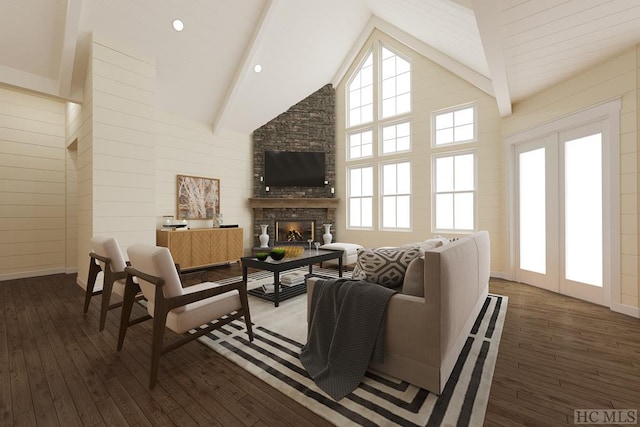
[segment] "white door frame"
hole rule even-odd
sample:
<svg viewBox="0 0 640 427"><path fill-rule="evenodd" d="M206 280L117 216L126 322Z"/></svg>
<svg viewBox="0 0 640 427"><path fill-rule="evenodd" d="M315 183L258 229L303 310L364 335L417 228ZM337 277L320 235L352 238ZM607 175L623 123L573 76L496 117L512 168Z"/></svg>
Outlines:
<svg viewBox="0 0 640 427"><path fill-rule="evenodd" d="M620 120L621 98L617 98L611 101L580 111L541 125L506 137L505 142L508 151L510 192L509 197L510 225L510 269L513 280L516 269L516 247L517 243L515 231L516 213L516 189L515 163L516 159L515 146L529 142L542 139L548 136L601 120L606 121L608 134L604 139L608 140L608 149L603 149L603 202L604 206L603 219L604 223L608 225L603 241L604 267L604 274L603 281L608 283L609 293L608 297L610 309L632 315L636 315L634 308L621 304L620 274L620 169L619 165L620 151Z"/></svg>

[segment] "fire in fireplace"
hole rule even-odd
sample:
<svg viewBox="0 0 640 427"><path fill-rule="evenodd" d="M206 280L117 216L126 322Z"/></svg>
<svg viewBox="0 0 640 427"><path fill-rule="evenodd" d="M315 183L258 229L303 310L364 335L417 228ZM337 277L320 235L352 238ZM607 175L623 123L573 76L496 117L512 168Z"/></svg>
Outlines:
<svg viewBox="0 0 640 427"><path fill-rule="evenodd" d="M276 221L275 239L276 243L306 242L310 239L314 239L315 234L314 225L314 221L307 220L299 221L284 220L284 221Z"/></svg>

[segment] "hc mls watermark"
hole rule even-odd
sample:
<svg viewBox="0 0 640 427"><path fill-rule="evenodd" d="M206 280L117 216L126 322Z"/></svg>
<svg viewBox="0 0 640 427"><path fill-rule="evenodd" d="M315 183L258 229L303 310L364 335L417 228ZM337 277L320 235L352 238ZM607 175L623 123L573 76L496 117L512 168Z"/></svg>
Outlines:
<svg viewBox="0 0 640 427"><path fill-rule="evenodd" d="M638 423L638 418L637 409L574 409L574 424L609 424L634 425Z"/></svg>

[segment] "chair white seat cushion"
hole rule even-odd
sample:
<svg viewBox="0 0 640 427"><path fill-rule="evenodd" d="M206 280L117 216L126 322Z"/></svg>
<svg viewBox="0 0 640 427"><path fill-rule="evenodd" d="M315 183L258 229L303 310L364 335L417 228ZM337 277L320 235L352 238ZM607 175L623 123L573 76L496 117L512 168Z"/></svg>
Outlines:
<svg viewBox="0 0 640 427"><path fill-rule="evenodd" d="M323 249L343 250L343 265L347 265L355 263L357 260L357 254L358 250L363 249L363 246L358 244L337 242L335 243L326 244L319 247ZM333 260L324 261L328 264L336 264L339 262L335 259L331 259Z"/></svg>
<svg viewBox="0 0 640 427"><path fill-rule="evenodd" d="M180 310L171 310L167 315L166 326L175 332L181 334L228 314L241 309L241 303L238 290L234 290L226 293L192 303L180 308ZM222 285L214 282L205 282L199 284L183 288L183 293L188 294L215 287ZM147 305L148 313L153 316L154 310L154 303L150 300Z"/></svg>
<svg viewBox="0 0 640 427"><path fill-rule="evenodd" d="M122 279L114 281L112 289L112 293L124 297L124 294L126 279ZM98 273L94 287L94 292L103 290L104 273L102 271ZM134 277L133 279L137 284L137 278Z"/></svg>

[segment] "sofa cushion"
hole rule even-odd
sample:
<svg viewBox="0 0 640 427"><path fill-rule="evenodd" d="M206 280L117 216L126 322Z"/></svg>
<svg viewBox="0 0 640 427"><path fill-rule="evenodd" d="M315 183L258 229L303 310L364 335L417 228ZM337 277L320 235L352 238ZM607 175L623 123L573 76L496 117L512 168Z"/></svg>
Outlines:
<svg viewBox="0 0 640 427"><path fill-rule="evenodd" d="M401 293L403 294L420 297L424 297L424 257L418 257L409 264L404 277Z"/></svg>
<svg viewBox="0 0 640 427"><path fill-rule="evenodd" d="M403 248L391 248L363 249L358 252L357 262L352 274L353 280L362 280L379 284L386 287L397 287L402 285L405 273L410 263L416 258L420 257L423 253L422 249L416 246Z"/></svg>
<svg viewBox="0 0 640 427"><path fill-rule="evenodd" d="M402 248L418 246L424 251L427 251L442 246L446 241L448 244L448 240L439 237L437 238L429 239L419 242L412 243L406 244L401 246Z"/></svg>

